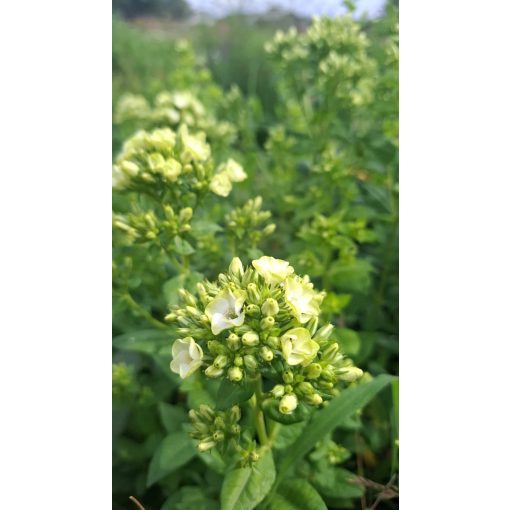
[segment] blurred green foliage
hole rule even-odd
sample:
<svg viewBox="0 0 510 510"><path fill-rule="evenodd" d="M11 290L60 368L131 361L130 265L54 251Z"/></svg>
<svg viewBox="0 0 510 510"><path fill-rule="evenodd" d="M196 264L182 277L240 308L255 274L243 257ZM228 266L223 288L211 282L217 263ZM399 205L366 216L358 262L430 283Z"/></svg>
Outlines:
<svg viewBox="0 0 510 510"><path fill-rule="evenodd" d="M194 210L190 228L174 246L171 258L154 243L126 243L124 232L114 229L113 374L113 509L129 508L128 495L135 495L147 509L218 508L225 468L213 454L199 455L187 438L187 409L202 403L213 405L218 388L197 378L186 380L182 386L168 367L175 331L162 322L180 287L193 291L203 277L215 278L236 255L246 263L263 253L290 261L298 273L309 274L318 289L327 290L323 317L338 326L343 347L356 364L372 375L398 373L398 11L392 1L380 19L357 22L348 17L318 20L306 30L288 30L295 21L287 17L277 28L272 21L263 25L235 15L212 26L172 26L171 31L147 31L113 19L113 154L118 155L123 142L140 128L179 127L179 120L174 124L152 117L124 119L117 117L119 103L126 94L141 95L152 109L159 94L187 91L203 105L209 124L201 119L201 131L221 122L233 127L228 137L208 132L208 143L217 162L233 157L241 163L249 177L225 199L208 195ZM359 497L371 504L398 469L398 387L384 392L361 412L336 425L296 467L295 475L308 482L302 500L320 495L330 508L359 508ZM137 207L141 215L152 204L135 193L113 192L114 212L124 214ZM274 454L277 468L285 450L302 432L298 422L279 437ZM285 500L296 488L283 484L274 498ZM393 498L381 502L377 508L398 508ZM348 483L353 473L362 477L359 485Z"/></svg>

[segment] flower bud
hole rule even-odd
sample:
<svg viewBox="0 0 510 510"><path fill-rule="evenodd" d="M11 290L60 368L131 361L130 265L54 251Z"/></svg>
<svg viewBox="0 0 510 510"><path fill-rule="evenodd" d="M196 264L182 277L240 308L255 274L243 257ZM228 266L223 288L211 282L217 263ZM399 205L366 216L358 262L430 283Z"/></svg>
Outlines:
<svg viewBox="0 0 510 510"><path fill-rule="evenodd" d="M294 389L292 385L290 384L286 384L284 387L285 393L289 394L293 393Z"/></svg>
<svg viewBox="0 0 510 510"><path fill-rule="evenodd" d="M250 454L250 459L252 462L256 462L258 461L260 457L258 453L256 451L252 451Z"/></svg>
<svg viewBox="0 0 510 510"><path fill-rule="evenodd" d="M248 296L251 301L258 302L260 299L260 295L257 288L256 284L250 282L247 286L247 290Z"/></svg>
<svg viewBox="0 0 510 510"><path fill-rule="evenodd" d="M224 368L226 365L228 361L228 359L225 355L221 354L216 357L214 361L214 366L219 369Z"/></svg>
<svg viewBox="0 0 510 510"><path fill-rule="evenodd" d="M254 317L256 317L260 316L260 308L258 305L254 304L251 304L247 305L245 310L247 315Z"/></svg>
<svg viewBox="0 0 510 510"><path fill-rule="evenodd" d="M196 431L198 438L201 438L208 434L209 428L205 423L201 422L194 422L192 426L195 433Z"/></svg>
<svg viewBox="0 0 510 510"><path fill-rule="evenodd" d="M275 321L274 317L270 316L268 316L266 317L260 321L260 326L262 330L265 330L270 329L274 326L275 322Z"/></svg>
<svg viewBox="0 0 510 510"><path fill-rule="evenodd" d="M279 311L279 306L276 300L272 298L268 298L263 304L261 309L263 314L267 316L276 316Z"/></svg>
<svg viewBox="0 0 510 510"><path fill-rule="evenodd" d="M302 382L297 386L298 391L304 395L310 395L314 393L315 391L311 383L307 382Z"/></svg>
<svg viewBox="0 0 510 510"><path fill-rule="evenodd" d="M347 367L338 375L339 379L345 381L349 382L353 382L360 378L363 374L363 371L357 367Z"/></svg>
<svg viewBox="0 0 510 510"><path fill-rule="evenodd" d="M222 431L218 430L213 433L213 439L215 442L219 442L223 441L224 437L224 433Z"/></svg>
<svg viewBox="0 0 510 510"><path fill-rule="evenodd" d="M236 424L235 424L231 426L230 429L231 434L237 435L240 434L241 430L241 429L240 425Z"/></svg>
<svg viewBox="0 0 510 510"><path fill-rule="evenodd" d="M285 389L283 385L279 384L277 385L275 385L270 392L275 398L280 398L284 395L285 391Z"/></svg>
<svg viewBox="0 0 510 510"><path fill-rule="evenodd" d="M234 359L234 365L239 367L243 366L243 360L241 356L236 356Z"/></svg>
<svg viewBox="0 0 510 510"><path fill-rule="evenodd" d="M199 411L198 414L204 419L209 422L213 421L215 416L214 412L209 406L205 404L201 404L199 407Z"/></svg>
<svg viewBox="0 0 510 510"><path fill-rule="evenodd" d="M233 275L239 278L242 278L244 271L243 266L241 261L238 257L234 257L231 262L229 266L229 272Z"/></svg>
<svg viewBox="0 0 510 510"><path fill-rule="evenodd" d="M258 366L258 364L254 356L252 355L245 355L243 359L244 360L244 364L247 369L251 371L253 371L257 370Z"/></svg>
<svg viewBox="0 0 510 510"><path fill-rule="evenodd" d="M193 209L190 207L185 207L180 211L179 215L179 219L181 223L188 223L191 219L193 215Z"/></svg>
<svg viewBox="0 0 510 510"><path fill-rule="evenodd" d="M237 422L240 420L241 416L241 411L239 406L238 405L234 405L229 411L229 419L233 422Z"/></svg>
<svg viewBox="0 0 510 510"><path fill-rule="evenodd" d="M310 332L311 336L312 336L316 333L318 325L318 318L317 316L313 316L308 322L306 326L307 328Z"/></svg>
<svg viewBox="0 0 510 510"><path fill-rule="evenodd" d="M333 331L334 328L332 324L327 324L320 328L316 333L314 337L314 340L319 341L328 339Z"/></svg>
<svg viewBox="0 0 510 510"><path fill-rule="evenodd" d="M322 398L318 393L315 393L311 395L307 395L305 398L308 404L309 403L311 405L318 406L323 403L323 399Z"/></svg>
<svg viewBox="0 0 510 510"><path fill-rule="evenodd" d="M332 361L334 358L339 348L339 345L335 342L333 343L327 347L323 353L322 360L327 361Z"/></svg>
<svg viewBox="0 0 510 510"><path fill-rule="evenodd" d="M293 372L289 370L285 370L287 371L284 371L282 376L284 381L284 382L288 384L293 382Z"/></svg>
<svg viewBox="0 0 510 510"><path fill-rule="evenodd" d="M259 344L259 337L257 333L251 331L244 334L243 333L242 339L242 343L246 346L251 347Z"/></svg>
<svg viewBox="0 0 510 510"><path fill-rule="evenodd" d="M296 395L292 394L288 395L284 395L280 401L279 407L279 411L283 414L290 414L296 409L298 402Z"/></svg>
<svg viewBox="0 0 510 510"><path fill-rule="evenodd" d="M235 366L228 369L228 377L231 381L236 382L237 382L241 381L243 377L243 373L241 369L239 367Z"/></svg>
<svg viewBox="0 0 510 510"><path fill-rule="evenodd" d="M266 344L275 350L279 350L281 347L280 341L278 337L274 336L269 336L266 341Z"/></svg>
<svg viewBox="0 0 510 510"><path fill-rule="evenodd" d="M268 224L268 225L264 227L262 231L263 235L267 236L272 234L275 230L276 229L276 225L274 224Z"/></svg>
<svg viewBox="0 0 510 510"><path fill-rule="evenodd" d="M235 351L237 351L241 346L241 342L239 336L234 333L231 333L227 339L227 344L230 350Z"/></svg>
<svg viewBox="0 0 510 510"><path fill-rule="evenodd" d="M174 321L177 319L177 315L173 312L171 312L165 316L165 320L169 322L173 322Z"/></svg>
<svg viewBox="0 0 510 510"><path fill-rule="evenodd" d="M329 368L327 368L323 370L321 374L321 378L327 381L331 382L335 382L336 380L336 378L334 372Z"/></svg>
<svg viewBox="0 0 510 510"><path fill-rule="evenodd" d="M215 446L217 444L213 441L203 441L199 443L197 447L200 452L204 452L207 451Z"/></svg>
<svg viewBox="0 0 510 510"><path fill-rule="evenodd" d="M322 372L322 368L320 364L316 363L312 363L305 369L305 373L308 379L315 379L319 378Z"/></svg>
<svg viewBox="0 0 510 510"><path fill-rule="evenodd" d="M262 346L260 353L261 356L264 361L269 362L273 360L274 354L271 349L270 349L266 346Z"/></svg>
<svg viewBox="0 0 510 510"><path fill-rule="evenodd" d="M207 377L214 378L220 377L223 373L223 369L219 368L217 368L213 365L211 365L205 370L205 374Z"/></svg>
<svg viewBox="0 0 510 510"><path fill-rule="evenodd" d="M223 416L217 416L214 420L214 425L216 428L217 429L224 429L225 427L225 423L223 418L221 417Z"/></svg>

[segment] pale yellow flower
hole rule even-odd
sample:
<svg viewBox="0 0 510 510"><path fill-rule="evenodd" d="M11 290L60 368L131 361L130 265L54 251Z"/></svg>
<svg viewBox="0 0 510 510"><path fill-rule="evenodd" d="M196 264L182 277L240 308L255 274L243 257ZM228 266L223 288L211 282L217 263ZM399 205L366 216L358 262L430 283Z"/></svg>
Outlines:
<svg viewBox="0 0 510 510"><path fill-rule="evenodd" d="M198 369L202 364L203 352L201 347L196 343L194 339L190 337L187 337L183 339L177 339L172 346L172 354L173 358L170 364L171 370L182 378L186 378Z"/></svg>
<svg viewBox="0 0 510 510"><path fill-rule="evenodd" d="M313 290L313 284L296 276L286 278L285 285L285 298L294 315L300 323L306 323L313 317L317 317L320 312L320 305L323 299L323 295Z"/></svg>
<svg viewBox="0 0 510 510"><path fill-rule="evenodd" d="M288 261L282 260L267 256L263 256L256 260L252 261L252 264L258 274L263 277L268 284L278 284L285 280L288 276L294 272L294 268L290 266Z"/></svg>
<svg viewBox="0 0 510 510"><path fill-rule="evenodd" d="M282 336L281 341L283 357L289 365L297 365L301 364L305 366L309 365L315 358L319 349L319 344L313 340L312 341L310 333L307 328L298 327L288 331Z"/></svg>

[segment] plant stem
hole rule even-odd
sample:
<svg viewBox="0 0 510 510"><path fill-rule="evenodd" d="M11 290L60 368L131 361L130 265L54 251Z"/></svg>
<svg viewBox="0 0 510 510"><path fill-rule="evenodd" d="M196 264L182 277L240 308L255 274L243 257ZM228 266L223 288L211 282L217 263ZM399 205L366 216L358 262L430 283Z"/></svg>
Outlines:
<svg viewBox="0 0 510 510"><path fill-rule="evenodd" d="M255 383L255 399L254 406L255 420L255 424L259 441L261 445L266 445L268 442L268 438L265 423L264 414L262 408L262 397L263 393L262 388L262 380L260 374Z"/></svg>
<svg viewBox="0 0 510 510"><path fill-rule="evenodd" d="M136 301L127 290L123 295L125 300L133 310L137 312L141 316L149 322L155 327L159 329L166 330L168 329L168 326L164 323L153 317L152 314L148 311Z"/></svg>

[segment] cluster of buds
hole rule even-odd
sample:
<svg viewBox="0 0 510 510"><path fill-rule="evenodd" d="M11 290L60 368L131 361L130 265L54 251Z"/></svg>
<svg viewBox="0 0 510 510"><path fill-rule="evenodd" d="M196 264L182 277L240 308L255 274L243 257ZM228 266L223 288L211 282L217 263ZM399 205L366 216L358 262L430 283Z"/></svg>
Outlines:
<svg viewBox="0 0 510 510"><path fill-rule="evenodd" d="M205 452L217 446L222 451L226 451L227 449L238 450L241 431L241 427L238 423L241 417L241 412L239 406L235 405L226 411L213 411L208 405L200 405L199 410L189 410L189 416L191 421L192 427L191 437L199 441L197 447L200 452Z"/></svg>
<svg viewBox="0 0 510 510"><path fill-rule="evenodd" d="M259 196L254 199L250 199L241 207L235 209L226 214L225 219L227 230L233 237L246 242L250 246L255 246L264 238L270 235L275 231L276 225L271 223L264 226L264 224L271 216L271 212L267 211L261 210L262 202L262 198Z"/></svg>
<svg viewBox="0 0 510 510"><path fill-rule="evenodd" d="M120 124L127 123L132 123L141 128L149 129L159 127L169 127L177 129L180 125L185 125L191 128L205 132L208 139L226 138L233 142L236 136L236 129L231 123L224 121L219 121L209 114L201 101L188 90L172 91L161 91L155 98L153 106L142 95L125 94L118 101L114 117L116 123Z"/></svg>
<svg viewBox="0 0 510 510"><path fill-rule="evenodd" d="M341 101L345 107L356 106L368 103L373 97L375 62L367 55L368 39L362 31L362 25L348 16L334 18L324 17L314 19L306 33L298 33L294 27L285 32L277 31L273 40L266 44L266 50L276 60L283 71L282 76L288 83L291 88L299 87L298 93L303 93L314 88L316 98L328 98L327 105L331 106L331 101Z"/></svg>
<svg viewBox="0 0 510 510"><path fill-rule="evenodd" d="M178 332L184 337L175 341L172 349L173 359L170 368L184 378L201 369L208 378L227 378L234 383L242 384L246 379L276 380L277 384L267 390L267 397L277 403L280 414L292 414L300 404L317 407L337 393L336 385L341 381L352 382L362 376L362 371L352 365L352 361L344 357L337 342L331 338L333 326L329 324L319 328L319 315L324 293L317 292L307 276L297 276L287 261L265 256L253 261L246 269L237 257L232 260L227 273L219 275L216 282L207 282L197 284L198 298L184 290L180 290L181 304L175 306L165 319L178 323Z"/></svg>
<svg viewBox="0 0 510 510"><path fill-rule="evenodd" d="M145 212L133 213L129 213L124 215L118 214L113 214L113 226L123 232L131 242L142 243L159 239L160 242L169 244L175 236L188 232L191 228L190 222L193 215L193 209L189 207L182 208L177 215L169 204L165 204L162 208L163 216L159 217L154 210L150 210Z"/></svg>
<svg viewBox="0 0 510 510"><path fill-rule="evenodd" d="M157 129L150 132L140 131L126 141L113 167L113 186L117 189L133 190L157 196L166 192L171 194L173 199L172 203L178 203L192 196L203 195L207 190L224 197L230 193L233 182L242 182L247 176L241 166L231 159L215 168L209 145L205 142L205 135L202 131L191 135L186 126L182 124L177 133L168 128Z"/></svg>

